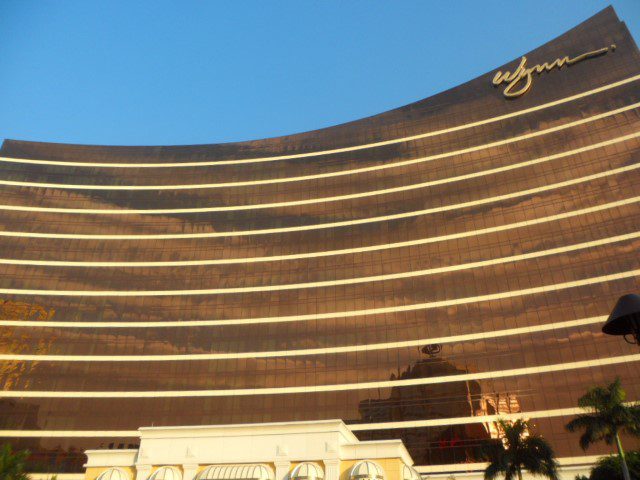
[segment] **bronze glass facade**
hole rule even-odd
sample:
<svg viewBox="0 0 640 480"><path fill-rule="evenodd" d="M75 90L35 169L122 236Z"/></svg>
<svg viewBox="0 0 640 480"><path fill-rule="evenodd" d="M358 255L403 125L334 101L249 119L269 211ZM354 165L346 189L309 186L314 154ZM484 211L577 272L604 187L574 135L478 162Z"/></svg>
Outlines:
<svg viewBox="0 0 640 480"><path fill-rule="evenodd" d="M640 260L640 54L626 28L610 8L527 55L528 67L605 48L607 52L532 76L531 90L514 99L503 96L505 85L491 86L495 71L434 97L370 118L309 133L234 144L167 147L108 147L5 141L0 153L1 349L0 434L33 451L39 470L80 471L85 448L134 446L138 426L243 423L343 418L361 439L403 438L418 465L477 461L478 446L496 434L493 415L525 412L562 457L583 455L575 435L563 431L579 396L590 386L620 376L632 400L640 399L639 349L600 332L601 324L620 294L639 290ZM519 58L497 70L515 70Z"/></svg>

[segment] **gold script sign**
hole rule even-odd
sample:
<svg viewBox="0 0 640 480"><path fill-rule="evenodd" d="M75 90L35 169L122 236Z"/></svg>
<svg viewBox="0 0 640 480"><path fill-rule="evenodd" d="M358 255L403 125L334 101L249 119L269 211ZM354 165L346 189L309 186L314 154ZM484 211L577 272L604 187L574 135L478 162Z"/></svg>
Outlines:
<svg viewBox="0 0 640 480"><path fill-rule="evenodd" d="M606 54L609 50L614 51L616 46L612 44L611 46L588 52L582 54L572 58L566 56L562 58L558 58L550 63L547 62L530 67L527 67L527 57L523 56L516 70L512 72L506 71L498 71L495 75L492 81L493 85L497 87L502 84L507 84L502 94L508 98L513 98L518 97L526 93L532 87L532 77L533 73L539 74L556 68L560 69L565 65L569 66L584 60Z"/></svg>

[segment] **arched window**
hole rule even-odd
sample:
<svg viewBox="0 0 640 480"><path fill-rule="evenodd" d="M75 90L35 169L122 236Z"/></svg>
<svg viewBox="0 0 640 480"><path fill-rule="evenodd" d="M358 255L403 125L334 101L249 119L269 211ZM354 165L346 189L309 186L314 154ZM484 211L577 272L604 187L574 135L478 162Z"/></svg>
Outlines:
<svg viewBox="0 0 640 480"><path fill-rule="evenodd" d="M182 480L182 475L180 471L175 467L166 466L162 466L155 471L151 474L148 480Z"/></svg>
<svg viewBox="0 0 640 480"><path fill-rule="evenodd" d="M412 467L405 464L404 466L403 464L403 480L421 480L421 477L419 473Z"/></svg>
<svg viewBox="0 0 640 480"><path fill-rule="evenodd" d="M109 468L101 473L96 480L131 480L129 473L122 469L118 468Z"/></svg>
<svg viewBox="0 0 640 480"><path fill-rule="evenodd" d="M384 480L384 470L376 463L370 460L364 460L355 464L352 468L350 474L350 480Z"/></svg>
<svg viewBox="0 0 640 480"><path fill-rule="evenodd" d="M321 467L315 463L309 462L303 462L296 466L292 471L290 476L291 480L324 480L324 473Z"/></svg>
<svg viewBox="0 0 640 480"><path fill-rule="evenodd" d="M237 464L235 465L213 465L209 466L200 472L197 476L197 480L274 480L275 476L273 471L269 466L262 464Z"/></svg>

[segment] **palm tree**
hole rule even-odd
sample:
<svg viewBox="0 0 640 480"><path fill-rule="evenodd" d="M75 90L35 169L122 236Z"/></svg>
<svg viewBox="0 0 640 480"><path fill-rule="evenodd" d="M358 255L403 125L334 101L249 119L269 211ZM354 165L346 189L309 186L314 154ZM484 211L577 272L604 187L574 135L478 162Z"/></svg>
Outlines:
<svg viewBox="0 0 640 480"><path fill-rule="evenodd" d="M494 441L484 452L485 460L490 463L484 471L484 480L492 480L498 478L498 475L504 475L505 480L522 479L522 470L528 470L531 474L543 476L551 480L558 480L558 467L552 447L541 436L529 433L531 429L529 422L519 419L512 423L502 420L497 421L503 434L503 439Z"/></svg>
<svg viewBox="0 0 640 480"><path fill-rule="evenodd" d="M25 471L27 458L30 454L28 450L13 452L10 444L4 444L0 450L0 479L5 480L29 480L27 473Z"/></svg>
<svg viewBox="0 0 640 480"><path fill-rule="evenodd" d="M612 456L603 457L599 459L591 470L589 477L585 480L617 480L622 479L622 469L620 459L617 455L610 455ZM631 451L625 454L625 459L629 468L632 478L640 479L640 452Z"/></svg>
<svg viewBox="0 0 640 480"><path fill-rule="evenodd" d="M614 382L605 387L594 387L588 390L578 401L578 405L588 413L578 415L566 425L566 429L571 432L578 430L585 430L580 439L580 445L584 451L592 444L604 440L607 445L611 445L615 442L621 462L624 479L631 480L619 434L623 431L636 437L640 436L640 405L630 406L624 404L626 393L621 385L620 379L616 378Z"/></svg>

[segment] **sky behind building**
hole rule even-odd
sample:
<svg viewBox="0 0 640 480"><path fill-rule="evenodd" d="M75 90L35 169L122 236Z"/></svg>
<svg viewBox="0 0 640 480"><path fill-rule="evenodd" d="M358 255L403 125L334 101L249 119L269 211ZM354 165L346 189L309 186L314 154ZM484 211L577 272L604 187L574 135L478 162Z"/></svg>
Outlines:
<svg viewBox="0 0 640 480"><path fill-rule="evenodd" d="M557 36L607 6L611 2L594 0L500 2L370 1L276 2L116 1L106 2L1 0L0 9L0 138L72 143L131 145L215 143L270 137L321 128L379 113L432 95L476 77ZM613 5L636 39L640 38L640 2L636 0L613 0Z"/></svg>

